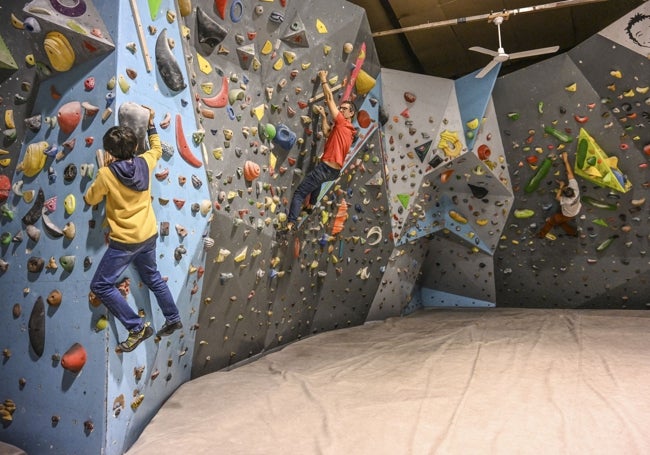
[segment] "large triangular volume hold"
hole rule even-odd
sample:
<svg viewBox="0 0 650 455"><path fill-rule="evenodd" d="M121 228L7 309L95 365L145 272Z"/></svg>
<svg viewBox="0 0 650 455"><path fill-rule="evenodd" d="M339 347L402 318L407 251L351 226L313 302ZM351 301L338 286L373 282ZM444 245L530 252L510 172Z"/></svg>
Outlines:
<svg viewBox="0 0 650 455"><path fill-rule="evenodd" d="M216 46L220 44L228 34L228 31L209 16L198 6L196 8L197 30L199 43L208 47L210 52L212 52Z"/></svg>
<svg viewBox="0 0 650 455"><path fill-rule="evenodd" d="M290 45L298 47L309 47L309 43L307 37L306 30L304 24L302 20L297 13L293 20L287 29L287 33L281 38L282 41Z"/></svg>
<svg viewBox="0 0 650 455"><path fill-rule="evenodd" d="M255 45L252 43L247 45L237 48L237 53L240 65L244 70L248 70L252 62L255 57Z"/></svg>
<svg viewBox="0 0 650 455"><path fill-rule="evenodd" d="M1 36L0 37L0 68L4 69L8 69L17 70L18 68L16 62Z"/></svg>
<svg viewBox="0 0 650 455"><path fill-rule="evenodd" d="M24 6L23 11L38 20L41 31L42 42L34 47L35 60L49 61L51 67L58 72L65 72L83 63L93 60L113 51L115 47L107 28L101 16L90 0L82 2L68 2L41 0L35 0Z"/></svg>
<svg viewBox="0 0 650 455"><path fill-rule="evenodd" d="M432 140L418 146L414 149L421 162L424 162L424 160L432 144Z"/></svg>

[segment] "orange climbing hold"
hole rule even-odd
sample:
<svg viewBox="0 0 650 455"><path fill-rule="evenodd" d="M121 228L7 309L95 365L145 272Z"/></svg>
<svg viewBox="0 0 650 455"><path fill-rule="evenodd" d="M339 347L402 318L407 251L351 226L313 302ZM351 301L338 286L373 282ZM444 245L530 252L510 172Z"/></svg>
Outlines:
<svg viewBox="0 0 650 455"><path fill-rule="evenodd" d="M217 12L223 21L224 19L225 21L225 14L226 10L227 0L215 0L215 7Z"/></svg>
<svg viewBox="0 0 650 455"><path fill-rule="evenodd" d="M78 373L82 369L86 362L87 358L87 353L85 349L82 345L78 343L74 343L66 352L61 359L61 363L62 367L74 373Z"/></svg>
<svg viewBox="0 0 650 455"><path fill-rule="evenodd" d="M337 213L335 217L333 226L332 231L332 235L335 235L339 233L343 230L344 224L348 217L348 205L345 199L342 199L338 207Z"/></svg>

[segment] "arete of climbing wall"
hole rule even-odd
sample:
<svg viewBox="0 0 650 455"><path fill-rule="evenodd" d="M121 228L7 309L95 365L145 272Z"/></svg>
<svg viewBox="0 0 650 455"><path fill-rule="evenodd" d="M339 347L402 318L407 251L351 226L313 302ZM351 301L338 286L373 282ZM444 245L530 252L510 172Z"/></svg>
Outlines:
<svg viewBox="0 0 650 455"><path fill-rule="evenodd" d="M494 98L505 151L513 173L513 185L516 201L495 257L498 306L534 306L538 307L640 309L649 307L648 256L650 229L648 211L648 167L650 156L650 43L642 38L650 31L650 5L644 4L621 18L571 51L499 79L494 90ZM581 191L582 209L573 224L579 228L579 238L570 237L559 227L554 228L545 239L536 236L545 220L559 209L554 197L558 179L566 182L566 173L559 154L567 153Z"/></svg>
<svg viewBox="0 0 650 455"><path fill-rule="evenodd" d="M0 55L3 129L2 160L2 252L0 281L5 295L1 306L7 317L0 318L3 359L0 376L3 386L0 438L33 453L123 453L173 390L189 378L193 344L190 330L197 313L202 268L202 239L211 211L205 169L188 164L179 152L177 128L170 115L180 114L188 132L197 129L181 45L181 36L175 4L135 2L138 19L128 4L36 0L31 2L2 2ZM186 329L161 342L151 338L130 354L117 354L114 348L128 334L100 303L89 298L89 284L106 244L103 204L90 208L82 200L101 163L103 133L117 123L133 125L140 137L140 148L148 146L143 135L148 115L143 103L156 111L155 120L165 151L152 180L153 203L160 226L157 263L177 302ZM133 269L127 269L117 286L131 304L157 329L164 323L163 315ZM136 25L142 25L142 35L138 36Z"/></svg>

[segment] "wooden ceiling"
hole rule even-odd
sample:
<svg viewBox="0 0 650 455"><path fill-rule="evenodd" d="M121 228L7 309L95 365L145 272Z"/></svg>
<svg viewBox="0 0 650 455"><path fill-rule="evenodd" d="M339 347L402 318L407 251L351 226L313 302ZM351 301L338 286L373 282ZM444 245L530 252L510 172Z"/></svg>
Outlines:
<svg viewBox="0 0 650 455"><path fill-rule="evenodd" d="M495 51L498 47L497 27L486 20L451 25L377 37L374 38L376 50L382 67L452 79L458 78L481 68L491 60L489 56L467 50L472 46L481 46ZM604 0L599 2L512 15L501 26L503 47L507 53L511 53L549 46L560 45L560 53L569 50L647 0ZM527 7L561 2L521 0L348 0L365 9L372 33L428 23L468 17ZM500 74L510 72L549 57L548 55L503 62Z"/></svg>

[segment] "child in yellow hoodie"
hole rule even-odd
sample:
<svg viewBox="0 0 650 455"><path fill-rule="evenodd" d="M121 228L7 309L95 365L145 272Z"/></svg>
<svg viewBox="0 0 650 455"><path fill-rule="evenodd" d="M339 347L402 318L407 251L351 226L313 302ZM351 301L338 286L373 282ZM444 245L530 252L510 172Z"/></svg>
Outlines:
<svg viewBox="0 0 650 455"><path fill-rule="evenodd" d="M154 113L151 109L147 133L151 148L140 155L136 154L138 138L130 127L118 126L110 128L103 137L103 146L107 154L105 165L99 169L97 176L83 197L88 205L95 205L106 199L105 212L110 231L108 248L98 265L90 286L92 291L129 332L127 339L119 343L116 352L129 352L153 334L153 330L131 307L115 285L119 277L130 264L134 265L142 281L154 294L166 321L157 333L158 337L170 335L182 327L179 312L168 286L157 269L156 257L157 223L151 201L151 175L162 154L161 142L153 122Z"/></svg>

